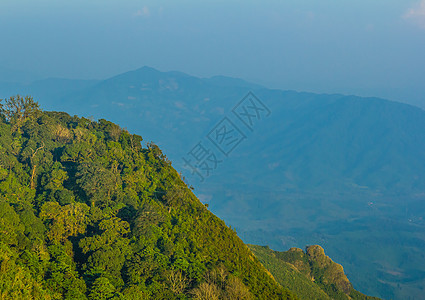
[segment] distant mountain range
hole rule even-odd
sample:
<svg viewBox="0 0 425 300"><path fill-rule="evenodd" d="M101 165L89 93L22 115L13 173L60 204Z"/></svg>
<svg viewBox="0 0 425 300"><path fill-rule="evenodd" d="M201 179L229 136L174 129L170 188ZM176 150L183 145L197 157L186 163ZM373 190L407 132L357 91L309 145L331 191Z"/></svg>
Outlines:
<svg viewBox="0 0 425 300"><path fill-rule="evenodd" d="M160 72L148 66L101 81L50 79L22 84L0 83L0 98L16 94L31 94L47 110L64 110L72 114L91 115L95 118L106 118L142 135L145 141L154 141L162 148L177 170L182 171L200 199L209 204L211 210L236 229L245 242L269 245L278 250L285 250L290 247L302 247L306 244L321 244L335 260L343 264L354 287L370 295L402 299L420 294L425 284L425 257L421 254L425 241L425 150L425 112L417 107L376 98L364 98L340 95L325 95L266 89L262 86L227 77L198 78L178 72ZM207 151L211 170L207 171L204 164L197 164L202 177L191 169L186 162L203 149ZM222 137L227 125L227 131L234 129L232 139L227 140L227 149L221 149L214 138ZM378 277L380 285L372 285Z"/></svg>

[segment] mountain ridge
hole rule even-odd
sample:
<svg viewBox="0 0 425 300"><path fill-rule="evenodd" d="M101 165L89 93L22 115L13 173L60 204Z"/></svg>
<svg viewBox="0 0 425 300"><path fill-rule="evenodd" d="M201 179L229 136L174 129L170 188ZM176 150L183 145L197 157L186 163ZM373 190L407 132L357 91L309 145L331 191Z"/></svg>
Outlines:
<svg viewBox="0 0 425 300"><path fill-rule="evenodd" d="M0 292L4 299L203 299L298 299L293 293L277 284L248 248L226 224L210 212L195 196L172 167L170 162L156 145L150 143L143 149L141 136L131 134L117 125L103 119L96 122L59 112L42 112L31 98L17 97L1 102L0 129L0 229Z"/></svg>
<svg viewBox="0 0 425 300"><path fill-rule="evenodd" d="M131 133L115 124L103 119L96 121L69 115L63 112L42 112L32 98L16 96L0 103L0 215L0 296L5 299L197 299L201 300L220 299L299 299L284 281L281 286L269 271L265 268L231 228L207 209L196 197L174 169L159 147L152 143L142 146L143 137ZM345 275L338 274L342 281L349 282ZM320 254L312 260L320 262Z"/></svg>
<svg viewBox="0 0 425 300"><path fill-rule="evenodd" d="M375 98L365 98L335 94L330 95L274 90L248 85L234 85L232 80L220 85L192 76L182 76L157 71L155 77L133 78L131 84L126 80L119 82L112 80L101 86L91 87L76 93L40 97L43 106L68 111L72 114L91 115L95 118L107 118L135 132L143 133L146 140L154 140L172 160L174 165L196 188L196 194L207 201L212 211L238 230L245 242L259 244L265 243L278 250L310 244L323 244L330 255L343 264L354 285L366 293L388 298L396 298L396 294L413 286L420 293L421 276L412 274L422 274L421 240L425 238L415 227L423 228L424 205L424 154L419 150L425 148L424 111L414 106ZM207 135L224 117L233 117L232 110L251 90L271 111L270 117L259 122L254 131L243 131L247 138L227 157L218 157L222 162L205 181L201 182L185 168L182 160L199 141L204 142ZM372 278L381 276L381 270L388 270L386 285L372 287L360 274L366 274ZM386 262L380 253L382 246L392 254ZM403 276L392 276L393 270L401 268ZM371 256L377 264L372 266L366 263ZM352 246L356 249L354 256L343 255L351 252ZM367 238L366 232L373 234L375 242ZM366 250L357 246L365 243L369 244ZM404 260L405 256L415 257L411 262ZM236 118L233 122L244 129ZM375 228L383 228L379 233Z"/></svg>

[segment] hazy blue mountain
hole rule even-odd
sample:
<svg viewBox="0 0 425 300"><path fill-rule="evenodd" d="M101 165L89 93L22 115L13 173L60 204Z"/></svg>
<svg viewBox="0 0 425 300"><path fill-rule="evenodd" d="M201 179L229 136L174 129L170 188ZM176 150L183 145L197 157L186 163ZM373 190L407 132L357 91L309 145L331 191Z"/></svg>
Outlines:
<svg viewBox="0 0 425 300"><path fill-rule="evenodd" d="M144 67L100 82L72 81L47 81L36 82L23 88L10 86L0 90L2 97L7 96L13 89L34 95L45 109L64 110L72 114L91 115L95 118L106 118L144 136L145 141L154 140L192 184L201 200L209 203L211 210L235 228L245 242L268 245L277 250L286 250L290 247L302 247L306 244L319 244L325 247L330 256L343 265L354 287L370 295L399 299L421 295L425 282L425 257L422 251L425 241L425 150L425 112L419 108L381 99L339 95L324 95L267 89L242 80L224 77L198 78L178 72L160 72L152 68ZM188 158L199 143L216 155L217 166L202 183L198 174L193 174L181 158ZM244 138L227 157L217 149L210 139L223 118L232 122ZM261 119L253 119L252 131L232 111L250 91L265 105L259 113Z"/></svg>

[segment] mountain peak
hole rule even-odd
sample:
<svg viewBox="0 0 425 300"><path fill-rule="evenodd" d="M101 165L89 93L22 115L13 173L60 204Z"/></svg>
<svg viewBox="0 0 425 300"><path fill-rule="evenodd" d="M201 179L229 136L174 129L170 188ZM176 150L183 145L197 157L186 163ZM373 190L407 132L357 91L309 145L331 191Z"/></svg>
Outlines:
<svg viewBox="0 0 425 300"><path fill-rule="evenodd" d="M152 67L148 66L144 65L146 66L142 66L142 67L135 70L136 71L151 72L158 72L158 73L162 72Z"/></svg>

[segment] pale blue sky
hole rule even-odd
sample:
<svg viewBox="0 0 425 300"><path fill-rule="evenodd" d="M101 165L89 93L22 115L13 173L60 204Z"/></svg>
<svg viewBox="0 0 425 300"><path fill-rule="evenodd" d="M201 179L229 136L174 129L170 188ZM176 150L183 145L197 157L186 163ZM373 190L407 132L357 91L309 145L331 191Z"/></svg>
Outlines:
<svg viewBox="0 0 425 300"><path fill-rule="evenodd" d="M91 78L101 79L147 65L163 71L177 70L198 76L225 75L243 78L261 83L269 87L331 93L337 92L379 96L412 103L425 107L425 0L366 0L353 1L337 0L283 1L163 1L111 0L69 1L47 0L36 1L20 0L0 0L0 67L37 73L44 77Z"/></svg>

